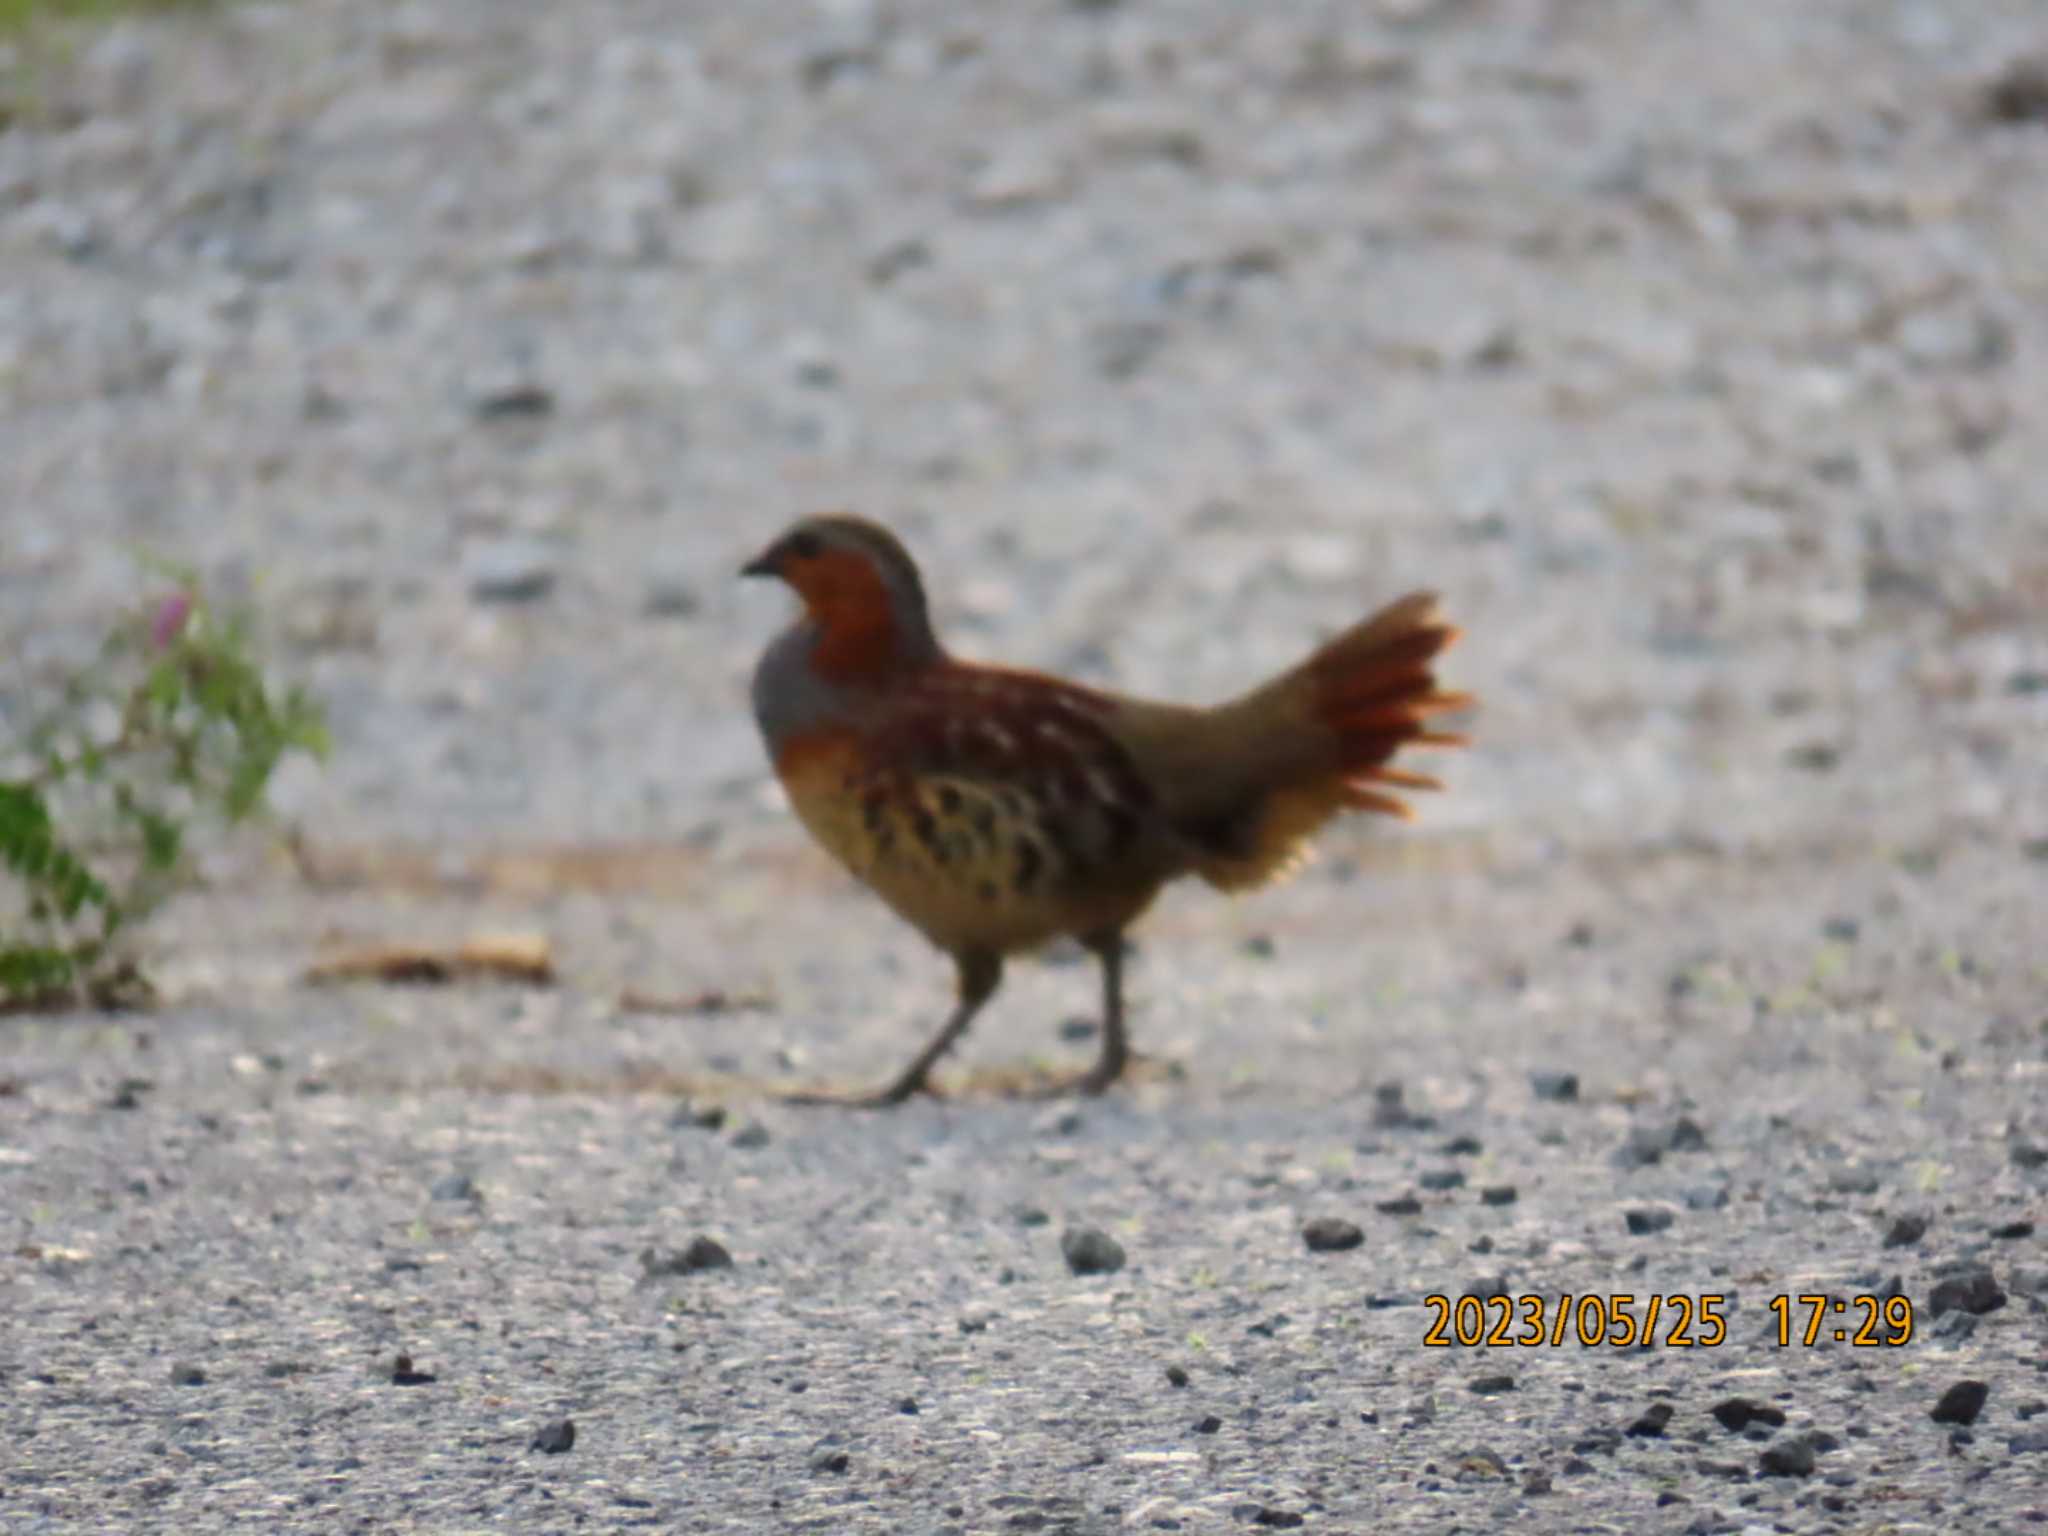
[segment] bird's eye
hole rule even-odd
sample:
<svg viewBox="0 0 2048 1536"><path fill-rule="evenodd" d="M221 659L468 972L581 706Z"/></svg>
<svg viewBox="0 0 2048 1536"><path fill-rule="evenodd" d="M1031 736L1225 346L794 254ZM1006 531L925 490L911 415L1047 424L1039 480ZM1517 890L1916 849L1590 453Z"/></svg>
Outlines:
<svg viewBox="0 0 2048 1536"><path fill-rule="evenodd" d="M787 557L799 560L815 559L823 553L823 541L816 533L806 530L791 535L787 540L784 547Z"/></svg>

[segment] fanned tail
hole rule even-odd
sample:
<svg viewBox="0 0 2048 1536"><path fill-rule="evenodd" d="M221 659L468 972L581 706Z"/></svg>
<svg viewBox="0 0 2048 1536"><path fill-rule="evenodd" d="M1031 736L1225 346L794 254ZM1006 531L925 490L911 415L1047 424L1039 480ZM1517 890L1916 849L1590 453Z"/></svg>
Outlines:
<svg viewBox="0 0 2048 1536"><path fill-rule="evenodd" d="M1187 828L1196 851L1195 871L1219 889L1256 887L1302 862L1308 837L1334 814L1353 809L1412 820L1414 812L1400 792L1441 789L1438 779L1389 765L1404 747L1460 747L1467 737L1430 727L1435 717L1473 707L1471 696L1438 688L1432 665L1461 633L1442 617L1435 593L1407 595L1324 644L1301 664L1216 714L1219 728L1244 745L1235 793L1211 814L1197 818Z"/></svg>

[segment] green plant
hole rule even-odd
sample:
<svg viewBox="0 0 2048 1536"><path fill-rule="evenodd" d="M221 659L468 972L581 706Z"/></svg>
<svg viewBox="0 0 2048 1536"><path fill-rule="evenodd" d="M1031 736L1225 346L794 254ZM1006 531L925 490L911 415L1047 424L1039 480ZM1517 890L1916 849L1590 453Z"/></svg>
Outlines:
<svg viewBox="0 0 2048 1536"><path fill-rule="evenodd" d="M272 691L254 660L247 620L216 614L187 574L174 572L174 593L118 620L94 663L66 682L53 709L16 744L0 752L0 1006L45 1006L82 1000L115 1006L149 990L122 941L191 876L187 835L197 826L229 827L258 813L269 778L285 752L301 750L323 757L329 744L320 708L300 690Z"/></svg>

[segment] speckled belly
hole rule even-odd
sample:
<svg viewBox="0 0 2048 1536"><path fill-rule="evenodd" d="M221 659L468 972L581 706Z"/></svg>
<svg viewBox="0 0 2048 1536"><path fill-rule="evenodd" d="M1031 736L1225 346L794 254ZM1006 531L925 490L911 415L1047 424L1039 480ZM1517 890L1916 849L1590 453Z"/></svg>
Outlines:
<svg viewBox="0 0 2048 1536"><path fill-rule="evenodd" d="M1146 908L1158 890L1159 876L1134 859L1123 868L1085 867L1064 847L1043 807L1022 789L965 777L878 775L866 771L856 748L850 743L789 754L779 772L794 809L816 840L901 916L943 949L1009 953L1036 947L1057 937L1118 931Z"/></svg>

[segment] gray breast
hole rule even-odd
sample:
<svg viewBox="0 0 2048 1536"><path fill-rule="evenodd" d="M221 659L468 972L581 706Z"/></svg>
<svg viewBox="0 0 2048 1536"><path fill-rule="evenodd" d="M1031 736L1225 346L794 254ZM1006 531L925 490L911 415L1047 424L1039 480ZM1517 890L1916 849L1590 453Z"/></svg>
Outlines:
<svg viewBox="0 0 2048 1536"><path fill-rule="evenodd" d="M762 657L754 676L751 695L755 718L772 755L787 740L848 717L849 692L819 677L810 661L821 632L813 622L800 620L775 640Z"/></svg>

